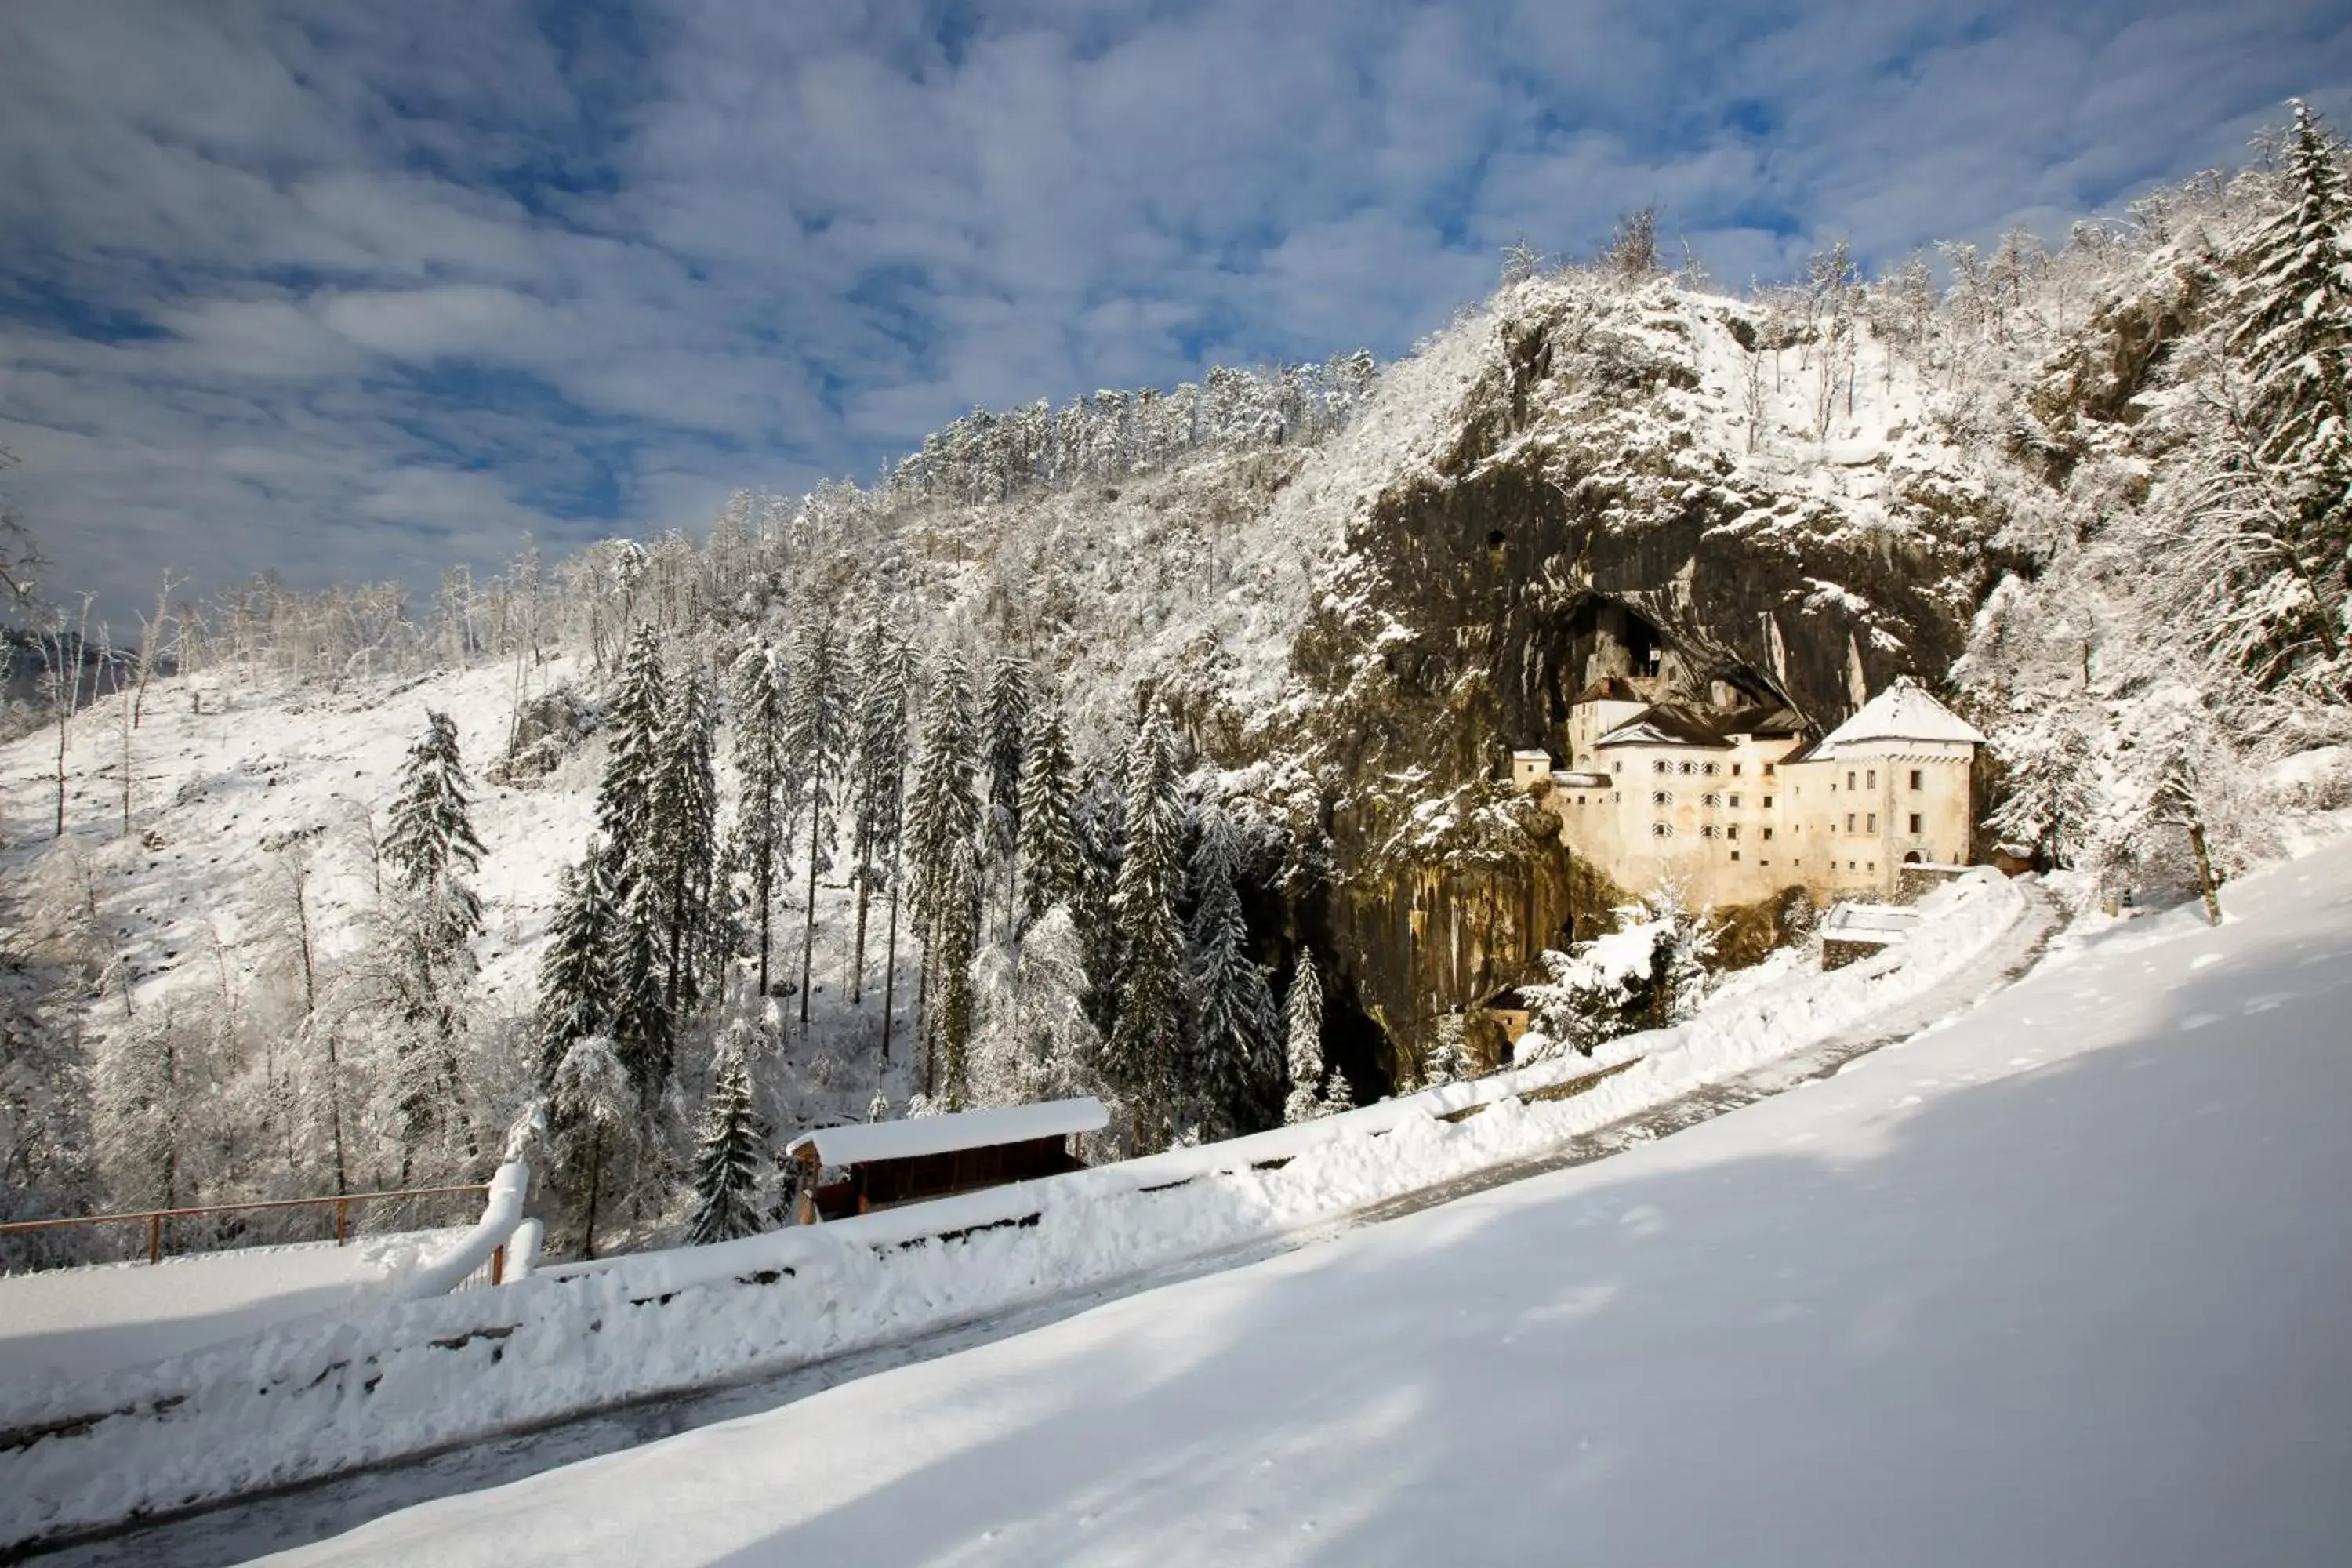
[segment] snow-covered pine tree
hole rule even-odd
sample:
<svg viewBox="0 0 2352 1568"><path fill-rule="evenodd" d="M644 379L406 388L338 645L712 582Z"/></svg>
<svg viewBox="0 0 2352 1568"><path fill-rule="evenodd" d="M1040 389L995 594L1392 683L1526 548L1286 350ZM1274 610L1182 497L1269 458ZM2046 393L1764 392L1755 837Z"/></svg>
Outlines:
<svg viewBox="0 0 2352 1568"><path fill-rule="evenodd" d="M550 1085L551 1104L563 1131L558 1148L558 1165L584 1180L584 1215L582 1232L582 1255L595 1257L595 1233L600 1204L612 1183L613 1169L635 1144L630 1075L609 1039L593 1036L575 1041L557 1066Z"/></svg>
<svg viewBox="0 0 2352 1568"><path fill-rule="evenodd" d="M964 1110L973 1102L970 1054L975 1011L975 971L982 906L980 861L974 839L960 837L948 841L938 910L933 917L930 955L935 974L929 1005L924 1013L928 1061L937 1062L936 1098L948 1111Z"/></svg>
<svg viewBox="0 0 2352 1568"><path fill-rule="evenodd" d="M614 968L619 912L613 904L601 847L593 837L581 863L562 873L548 945L541 961L537 1022L542 1082L549 1082L574 1042L593 1035L608 1035L613 1026L614 994Z"/></svg>
<svg viewBox="0 0 2352 1568"><path fill-rule="evenodd" d="M2156 540L2157 566L2192 588L2212 584L2204 619L2214 645L2267 690L2291 681L2332 702L2347 696L2347 638L2352 636L2352 206L2339 147L2307 105L2298 100L2286 150L2285 207L2254 232L2242 253L2226 343L2246 367L2242 395L2222 382L2220 396L2206 395L2225 417L2202 457L2203 478L2183 486L2170 536Z"/></svg>
<svg viewBox="0 0 2352 1568"><path fill-rule="evenodd" d="M2347 486L2352 486L2352 191L2347 191L2343 149L2307 104L2294 100L2284 174L2287 205L2251 237L2234 299L2239 313L2230 335L2231 345L2244 356L2254 378L2253 424L2263 435L2257 455L2283 471L2294 489L2305 532L2318 533L2343 527Z"/></svg>
<svg viewBox="0 0 2352 1568"><path fill-rule="evenodd" d="M2097 713L2088 701L2063 700L2040 704L2040 711L2025 714L2001 728L1994 752L2004 766L2005 797L1985 823L2008 844L2033 847L2052 868L2074 867L2086 851L2102 806L2096 742L2101 728Z"/></svg>
<svg viewBox="0 0 2352 1568"><path fill-rule="evenodd" d="M1022 656L1004 652L992 660L982 702L987 796L983 850L990 881L1003 891L1004 930L1009 933L1015 931L1025 742L1034 699L1030 665Z"/></svg>
<svg viewBox="0 0 2352 1568"><path fill-rule="evenodd" d="M1247 930L1235 882L1237 850L1231 821L1222 808L1212 803L1201 809L1190 869L1193 910L1187 939L1186 967L1192 1014L1192 1048L1182 1086L1183 1119L1197 1123L1209 1138L1253 1130L1272 1099L1280 1070L1276 1058L1275 1009L1263 968L1249 956Z"/></svg>
<svg viewBox="0 0 2352 1568"><path fill-rule="evenodd" d="M431 934L437 943L447 947L468 942L481 930L481 902L462 879L459 871L478 868L484 849L472 825L456 726L448 715L428 711L426 730L406 754L383 848L383 858L393 866L403 887L420 900L432 923Z"/></svg>
<svg viewBox="0 0 2352 1568"><path fill-rule="evenodd" d="M1035 924L1051 907L1071 903L1077 896L1084 873L1076 817L1075 781L1066 727L1058 704L1047 700L1036 706L1027 736L1022 767L1019 860L1026 926Z"/></svg>
<svg viewBox="0 0 2352 1568"><path fill-rule="evenodd" d="M1321 1036L1324 1005L1321 984L1311 951L1302 946L1285 1003L1286 1061L1290 1088L1284 1105L1284 1121L1293 1124L1329 1114L1332 1108L1324 1099L1321 1092L1324 1066Z"/></svg>
<svg viewBox="0 0 2352 1568"><path fill-rule="evenodd" d="M1421 1063L1422 1086L1433 1088L1454 1082L1471 1075L1472 1069L1466 1040L1466 1019L1459 1008L1443 1013L1435 1022L1432 1042Z"/></svg>
<svg viewBox="0 0 2352 1568"><path fill-rule="evenodd" d="M877 609L859 639L856 656L856 731L850 792L854 868L858 881L851 983L852 1005L862 1002L867 922L873 889L878 884L891 889L894 940L908 745L908 700L910 655L907 641L889 617ZM885 1038L895 979L895 942L891 940L886 958Z"/></svg>
<svg viewBox="0 0 2352 1568"><path fill-rule="evenodd" d="M1002 944L992 945L980 962L973 1055L974 1097L984 1105L1007 1105L1084 1095L1100 1097L1117 1111L1117 1100L1099 1078L1099 1037L1083 1005L1088 984L1084 950L1066 906L1055 905L1029 926L1018 960Z"/></svg>
<svg viewBox="0 0 2352 1568"><path fill-rule="evenodd" d="M938 981L942 942L953 906L970 894L971 874L958 864L959 845L966 864L971 861L981 821L977 785L979 740L968 679L961 660L950 657L936 672L904 827L909 901L917 935L925 944L925 993ZM927 1093L935 1083L937 1034L925 1023Z"/></svg>
<svg viewBox="0 0 2352 1568"><path fill-rule="evenodd" d="M668 1081L675 1056L675 1016L668 1003L667 910L660 884L648 876L633 882L620 905L614 959L610 1047L647 1109L658 1103Z"/></svg>
<svg viewBox="0 0 2352 1568"><path fill-rule="evenodd" d="M380 937L387 951L386 973L398 1018L395 1074L403 1130L404 1179L416 1154L442 1130L457 1130L470 1142L464 1070L458 1058L458 1042L465 1029L466 994L476 972L470 943L483 925L480 902L459 873L478 868L483 849L472 826L455 723L436 711L404 762L382 853L397 878L396 900L381 914Z"/></svg>
<svg viewBox="0 0 2352 1568"><path fill-rule="evenodd" d="M1155 708L1139 727L1127 758L1124 822L1125 848L1115 883L1113 904L1124 950L1117 1013L1107 1052L1108 1075L1132 1109L1139 1152L1167 1147L1180 1107L1174 1103L1185 1044L1184 936L1176 908L1183 872L1181 804L1171 735L1165 719Z"/></svg>
<svg viewBox="0 0 2352 1568"><path fill-rule="evenodd" d="M786 768L783 746L783 702L772 650L764 641L753 641L739 657L735 668L733 752L738 774L738 801L733 833L735 859L750 881L758 943L758 994L769 994L773 899L784 847L783 789Z"/></svg>
<svg viewBox="0 0 2352 1568"><path fill-rule="evenodd" d="M1089 984L1086 995L1088 1015L1106 1041L1116 1024L1118 994L1124 944L1114 906L1117 875L1124 855L1124 779L1120 769L1088 768L1074 810L1079 875L1071 904L1074 925L1085 951Z"/></svg>
<svg viewBox="0 0 2352 1568"><path fill-rule="evenodd" d="M617 899L626 895L646 836L646 816L662 752L668 693L658 635L650 624L640 625L629 642L619 682L607 715L608 750L596 803L596 826L612 866L611 882Z"/></svg>
<svg viewBox="0 0 2352 1568"><path fill-rule="evenodd" d="M723 1048L702 1118L695 1163L694 1189L697 1200L688 1233L690 1243L700 1245L753 1234L766 1227L757 1199L759 1177L766 1161L767 1129L755 1109L748 1068L740 1047Z"/></svg>
<svg viewBox="0 0 2352 1568"><path fill-rule="evenodd" d="M659 749L646 805L645 838L635 858L641 875L655 888L664 962L663 1001L673 1024L690 1015L705 994L708 954L707 928L711 916L718 847L717 790L712 755L715 718L701 672L689 669L678 680L658 742Z"/></svg>
<svg viewBox="0 0 2352 1568"><path fill-rule="evenodd" d="M817 884L820 872L831 868L844 782L856 730L854 705L834 624L828 616L805 621L794 641L791 686L784 705L784 752L798 784L799 818L795 827L806 845L806 897L798 1012L803 1027L809 1021Z"/></svg>

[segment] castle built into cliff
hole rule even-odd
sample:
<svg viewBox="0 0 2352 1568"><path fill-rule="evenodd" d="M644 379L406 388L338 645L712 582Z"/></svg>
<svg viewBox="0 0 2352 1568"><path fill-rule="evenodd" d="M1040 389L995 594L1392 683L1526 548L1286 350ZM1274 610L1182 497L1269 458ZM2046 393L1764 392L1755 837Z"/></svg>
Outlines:
<svg viewBox="0 0 2352 1568"><path fill-rule="evenodd" d="M1562 841L1621 887L1639 890L1673 879L1694 904L1754 903L1801 887L1822 901L1895 893L1904 866L1949 867L1968 860L1973 836L1972 772L1983 736L1907 677L1899 678L1829 733L1811 742L1801 719L1784 706L1739 703L1739 693L1722 689L1717 703L1666 700L1656 681L1616 674L1596 680L1570 700L1565 731L1566 767L1546 749L1513 752L1512 782L1539 798L1560 818Z"/></svg>

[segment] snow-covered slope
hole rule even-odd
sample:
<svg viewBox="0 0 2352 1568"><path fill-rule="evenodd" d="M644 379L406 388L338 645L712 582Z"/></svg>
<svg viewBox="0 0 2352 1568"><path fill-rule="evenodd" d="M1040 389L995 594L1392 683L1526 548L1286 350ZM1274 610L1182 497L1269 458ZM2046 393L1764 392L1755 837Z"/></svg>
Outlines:
<svg viewBox="0 0 2352 1568"><path fill-rule="evenodd" d="M0 1545L110 1524L132 1512L215 1500L636 1400L821 1363L1249 1247L1514 1162L1556 1153L1573 1138L1816 1047L1886 1029L1895 1013L1963 1007L2028 957L2049 931L2047 901L1988 870L1927 900L1922 924L1899 950L1827 973L1793 952L1741 975L1685 1026L1610 1041L1591 1063L1570 1057L1258 1134L803 1228L556 1268L503 1290L441 1300L354 1303L337 1322L292 1323L238 1342L79 1383L0 1392ZM1566 1099L1542 1092L1592 1077Z"/></svg>
<svg viewBox="0 0 2352 1568"><path fill-rule="evenodd" d="M2219 931L2168 916L2082 937L2031 980L1948 1026L1819 1082L1621 1158L1497 1191L1264 1264L1128 1300L1025 1336L830 1390L785 1409L398 1515L279 1561L351 1563L854 1562L1553 1562L2306 1563L2336 1560L2352 1534L2352 1343L2341 1330L2352 1259L2337 1197L2352 1182L2341 1109L2352 1100L2352 846L2339 846L2239 885Z"/></svg>

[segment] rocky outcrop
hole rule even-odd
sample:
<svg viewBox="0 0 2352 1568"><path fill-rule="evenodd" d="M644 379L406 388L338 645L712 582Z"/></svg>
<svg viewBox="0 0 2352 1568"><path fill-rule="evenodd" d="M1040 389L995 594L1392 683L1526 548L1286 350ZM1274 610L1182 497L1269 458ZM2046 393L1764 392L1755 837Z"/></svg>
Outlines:
<svg viewBox="0 0 2352 1568"><path fill-rule="evenodd" d="M1981 499L1930 441L1879 437L1835 488L1809 478L1852 451L1780 471L1728 446L1723 397L1705 376L1709 353L1742 354L1727 307L1668 291L1626 295L1591 279L1542 279L1502 299L1485 369L1465 386L1448 437L1361 507L1293 654L1294 673L1318 699L1312 734L1321 779L1339 782L1328 805L1330 875L1314 923L1328 930L1349 997L1386 1042L1391 1068L1410 1064L1439 1014L1526 976L1538 951L1591 932L1622 894L1570 860L1551 816L1498 785L1512 747L1558 744L1570 698L1598 674L1655 671L1696 697L1730 692L1782 701L1825 729L1900 672L1939 677L1961 646L1983 583Z"/></svg>

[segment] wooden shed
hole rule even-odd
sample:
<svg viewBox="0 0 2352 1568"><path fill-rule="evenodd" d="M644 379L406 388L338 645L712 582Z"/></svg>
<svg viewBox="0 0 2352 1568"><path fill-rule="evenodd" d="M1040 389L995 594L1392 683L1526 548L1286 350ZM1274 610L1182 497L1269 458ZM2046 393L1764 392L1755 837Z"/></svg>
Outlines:
<svg viewBox="0 0 2352 1568"><path fill-rule="evenodd" d="M795 1218L803 1225L1085 1168L1071 1146L1074 1138L1107 1126L1108 1113L1098 1100L1087 1097L1003 1109L826 1128L802 1134L785 1151L802 1171ZM828 1169L844 1173L829 1184L820 1179Z"/></svg>

